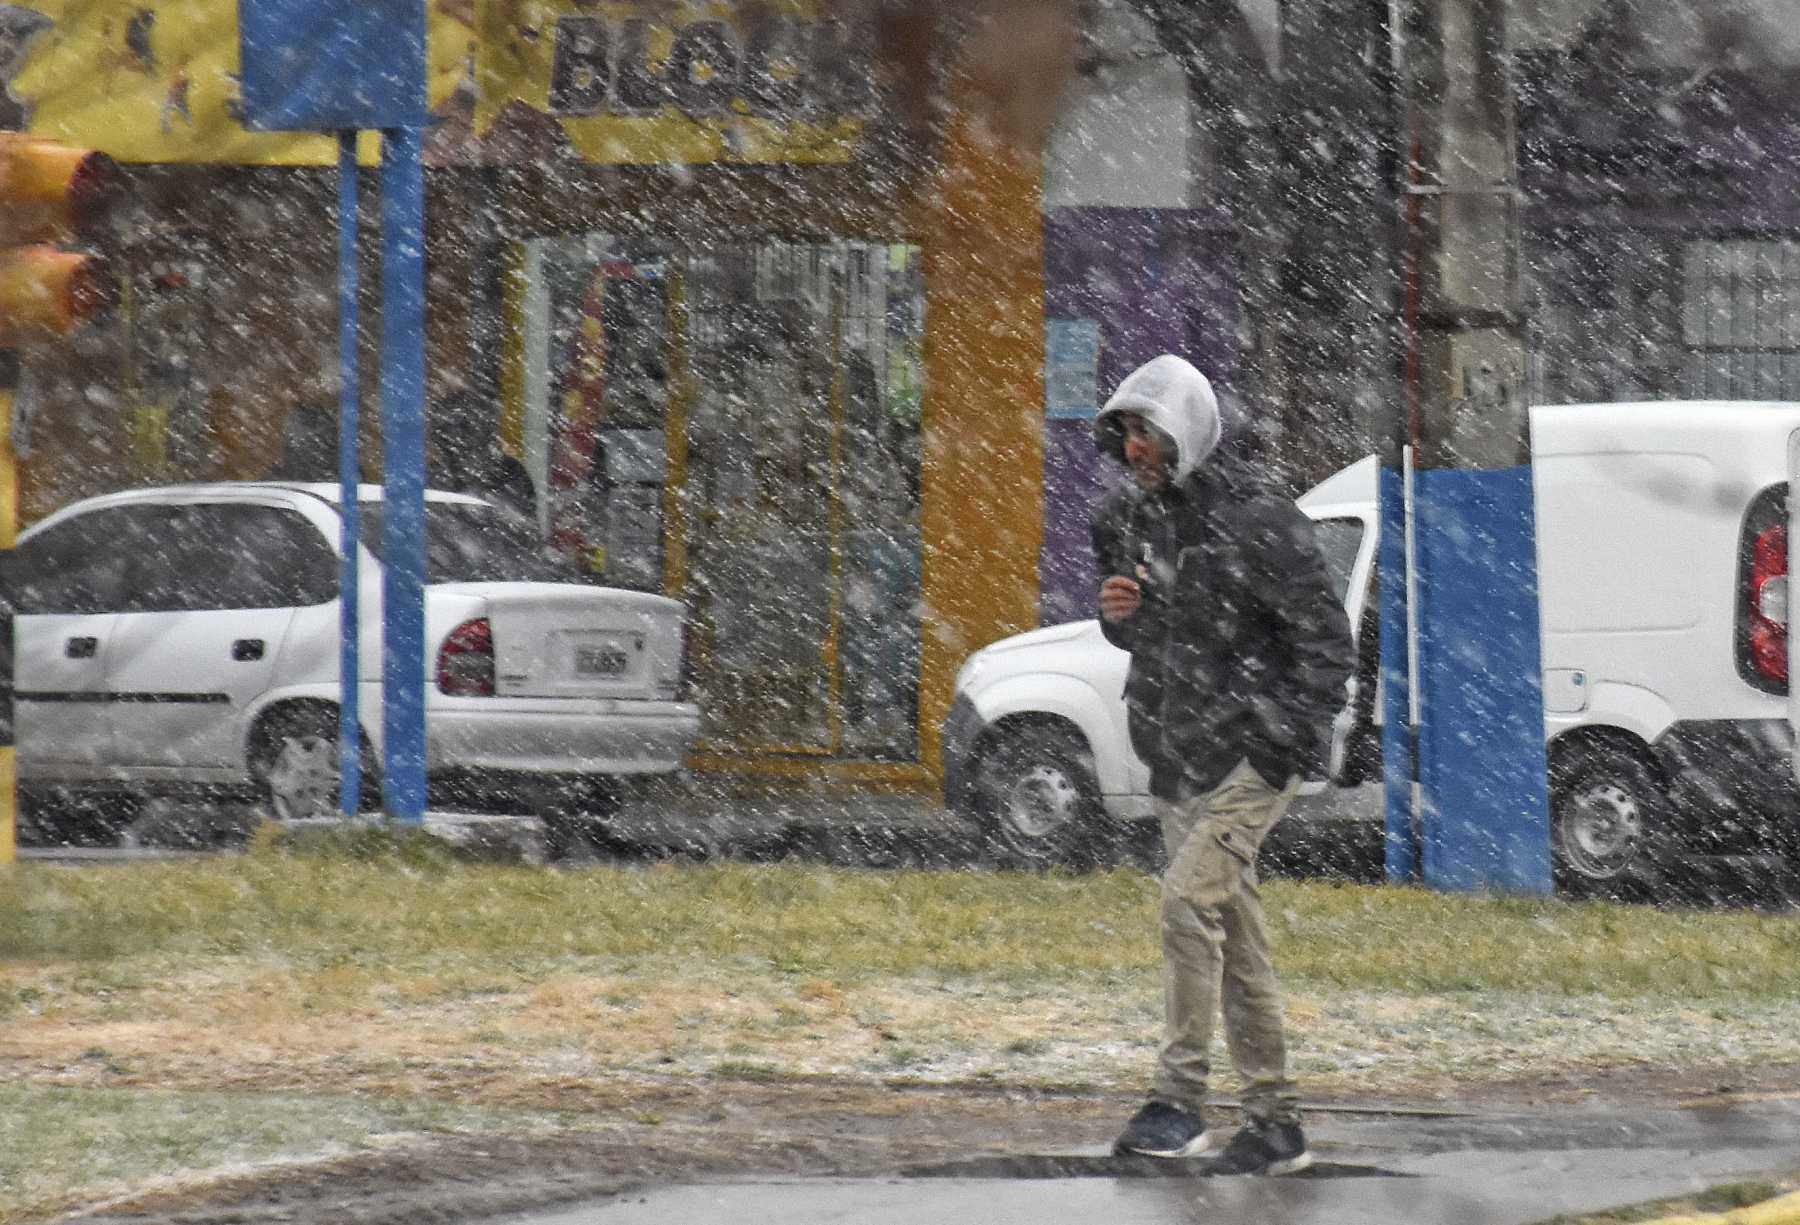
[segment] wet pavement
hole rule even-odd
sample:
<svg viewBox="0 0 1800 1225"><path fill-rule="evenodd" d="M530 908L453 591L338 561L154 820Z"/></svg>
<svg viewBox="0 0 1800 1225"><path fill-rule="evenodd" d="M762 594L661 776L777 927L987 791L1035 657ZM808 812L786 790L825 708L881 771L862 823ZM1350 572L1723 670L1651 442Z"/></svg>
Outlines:
<svg viewBox="0 0 1800 1225"><path fill-rule="evenodd" d="M1307 1128L1320 1164L1304 1174L1278 1179L1209 1177L1203 1160L1173 1162L1115 1158L1095 1149L1046 1154L984 1154L963 1162L910 1169L882 1179L777 1179L646 1189L594 1204L502 1219L505 1225L647 1225L675 1220L687 1225L823 1225L829 1221L873 1225L978 1220L982 1225L1201 1222L1230 1225L1387 1225L1442 1222L1446 1225L1517 1225L1699 1191L1724 1183L1765 1180L1800 1171L1800 1101L1775 1101L1686 1110L1623 1113L1571 1107L1531 1114L1430 1117L1312 1115Z"/></svg>

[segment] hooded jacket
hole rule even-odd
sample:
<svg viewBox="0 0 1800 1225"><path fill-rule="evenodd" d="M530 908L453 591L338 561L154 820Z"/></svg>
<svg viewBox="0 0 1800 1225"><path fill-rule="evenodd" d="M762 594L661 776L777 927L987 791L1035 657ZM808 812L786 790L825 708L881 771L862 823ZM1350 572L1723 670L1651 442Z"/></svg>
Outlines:
<svg viewBox="0 0 1800 1225"><path fill-rule="evenodd" d="M1092 521L1093 541L1102 576L1120 575L1137 580L1144 598L1139 610L1119 623L1100 622L1106 638L1132 655L1125 693L1132 746L1150 767L1152 794L1169 801L1210 790L1245 758L1275 787L1294 776L1323 777L1329 755L1329 724L1345 703L1355 657L1347 618L1328 577L1310 522L1290 501L1265 489L1242 459L1221 451L1218 403L1205 377L1181 358L1165 354L1127 376L1096 419L1096 442L1103 452L1123 460L1123 432L1117 414L1135 412L1174 444L1169 483L1152 493L1130 483L1103 502Z"/></svg>

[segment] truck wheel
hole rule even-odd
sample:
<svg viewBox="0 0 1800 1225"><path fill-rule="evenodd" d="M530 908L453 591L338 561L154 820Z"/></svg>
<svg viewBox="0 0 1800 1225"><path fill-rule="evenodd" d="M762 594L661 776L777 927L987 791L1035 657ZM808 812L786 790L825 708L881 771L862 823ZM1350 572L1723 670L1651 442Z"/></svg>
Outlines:
<svg viewBox="0 0 1800 1225"><path fill-rule="evenodd" d="M1551 770L1552 865L1558 890L1577 896L1624 897L1646 882L1662 792L1644 763L1626 751L1608 747L1584 747L1573 750Z"/></svg>
<svg viewBox="0 0 1800 1225"><path fill-rule="evenodd" d="M1005 866L1041 869L1059 865L1083 868L1110 860L1103 826L1104 812L1087 747L1076 733L1037 727L1009 733L983 755L978 776L984 819L994 849Z"/></svg>

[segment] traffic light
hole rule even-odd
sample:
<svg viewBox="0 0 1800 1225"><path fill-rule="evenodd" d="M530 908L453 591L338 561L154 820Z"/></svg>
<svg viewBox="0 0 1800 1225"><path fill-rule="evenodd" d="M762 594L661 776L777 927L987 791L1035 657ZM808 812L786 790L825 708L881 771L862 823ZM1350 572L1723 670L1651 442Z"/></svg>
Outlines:
<svg viewBox="0 0 1800 1225"><path fill-rule="evenodd" d="M108 308L116 298L116 287L99 254L64 248L96 239L116 196L117 165L104 154L18 133L0 133L0 550L11 550L16 537L18 473L11 435L12 410L23 350L65 337ZM0 869L15 856L17 803L12 707L12 608L4 579L6 555L0 551Z"/></svg>
<svg viewBox="0 0 1800 1225"><path fill-rule="evenodd" d="M100 255L64 249L65 245L87 242L97 237L116 194L117 165L105 154L30 136L0 132L0 348L64 337L109 307L116 300L117 288Z"/></svg>

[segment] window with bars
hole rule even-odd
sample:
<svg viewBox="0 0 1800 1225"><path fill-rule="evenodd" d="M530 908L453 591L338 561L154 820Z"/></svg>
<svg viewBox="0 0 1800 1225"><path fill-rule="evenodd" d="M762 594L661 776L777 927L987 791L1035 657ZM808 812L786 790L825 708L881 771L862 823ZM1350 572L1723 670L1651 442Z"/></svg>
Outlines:
<svg viewBox="0 0 1800 1225"><path fill-rule="evenodd" d="M1800 241L1736 239L1691 242L1684 251L1682 332L1687 351L1684 373L1685 393L1695 398L1800 399Z"/></svg>

